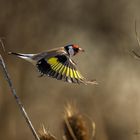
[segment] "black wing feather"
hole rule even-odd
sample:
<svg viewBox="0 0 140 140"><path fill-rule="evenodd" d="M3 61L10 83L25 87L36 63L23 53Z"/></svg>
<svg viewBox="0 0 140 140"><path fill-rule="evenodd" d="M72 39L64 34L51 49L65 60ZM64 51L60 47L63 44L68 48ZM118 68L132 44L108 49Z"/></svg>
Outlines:
<svg viewBox="0 0 140 140"><path fill-rule="evenodd" d="M44 74L50 77L55 78L58 80L62 80L70 83L83 83L85 84L89 81L86 81L86 80L80 73L77 69L75 64L76 63L72 61L74 60L71 60L67 55L61 54L63 55L57 55L53 57L48 58L46 59L44 58L38 61L37 66L37 67L41 73L41 74L45 75ZM90 80L89 83L92 83Z"/></svg>

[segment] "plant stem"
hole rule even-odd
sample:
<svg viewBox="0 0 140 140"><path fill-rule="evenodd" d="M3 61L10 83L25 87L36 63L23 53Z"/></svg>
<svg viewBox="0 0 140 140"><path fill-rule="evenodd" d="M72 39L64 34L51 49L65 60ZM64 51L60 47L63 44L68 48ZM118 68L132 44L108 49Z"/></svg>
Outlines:
<svg viewBox="0 0 140 140"><path fill-rule="evenodd" d="M23 105L20 100L20 99L16 93L16 91L13 86L12 81L6 67L3 59L1 55L0 56L0 64L2 68L6 81L7 81L10 88L11 92L14 97L19 108L29 127L32 132L32 133L34 136L36 140L40 140L40 139L33 126L30 119L27 114Z"/></svg>

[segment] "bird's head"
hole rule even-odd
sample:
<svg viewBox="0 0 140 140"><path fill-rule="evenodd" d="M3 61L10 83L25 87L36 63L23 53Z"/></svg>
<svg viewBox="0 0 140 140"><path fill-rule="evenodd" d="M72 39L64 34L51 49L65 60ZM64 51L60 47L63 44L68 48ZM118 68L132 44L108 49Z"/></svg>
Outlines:
<svg viewBox="0 0 140 140"><path fill-rule="evenodd" d="M71 56L73 56L80 52L84 52L84 50L77 45L75 44L70 44L72 45L68 45L64 47L67 53Z"/></svg>

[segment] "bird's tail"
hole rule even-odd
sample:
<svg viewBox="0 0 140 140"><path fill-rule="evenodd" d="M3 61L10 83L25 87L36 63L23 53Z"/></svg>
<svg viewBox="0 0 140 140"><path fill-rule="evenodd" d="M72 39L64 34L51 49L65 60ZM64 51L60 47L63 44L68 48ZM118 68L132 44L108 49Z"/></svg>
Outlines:
<svg viewBox="0 0 140 140"><path fill-rule="evenodd" d="M34 61L33 56L36 54L25 54L12 52L8 52L8 54L10 54L11 56L11 54L23 59L29 62L34 63L35 63L35 59Z"/></svg>

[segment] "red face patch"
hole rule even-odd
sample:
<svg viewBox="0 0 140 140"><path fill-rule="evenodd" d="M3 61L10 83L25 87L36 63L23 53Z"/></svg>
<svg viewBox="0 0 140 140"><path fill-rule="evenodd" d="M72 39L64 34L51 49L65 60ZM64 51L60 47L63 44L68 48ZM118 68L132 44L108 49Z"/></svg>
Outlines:
<svg viewBox="0 0 140 140"><path fill-rule="evenodd" d="M75 44L71 45L74 47L72 48L79 48L79 46Z"/></svg>

